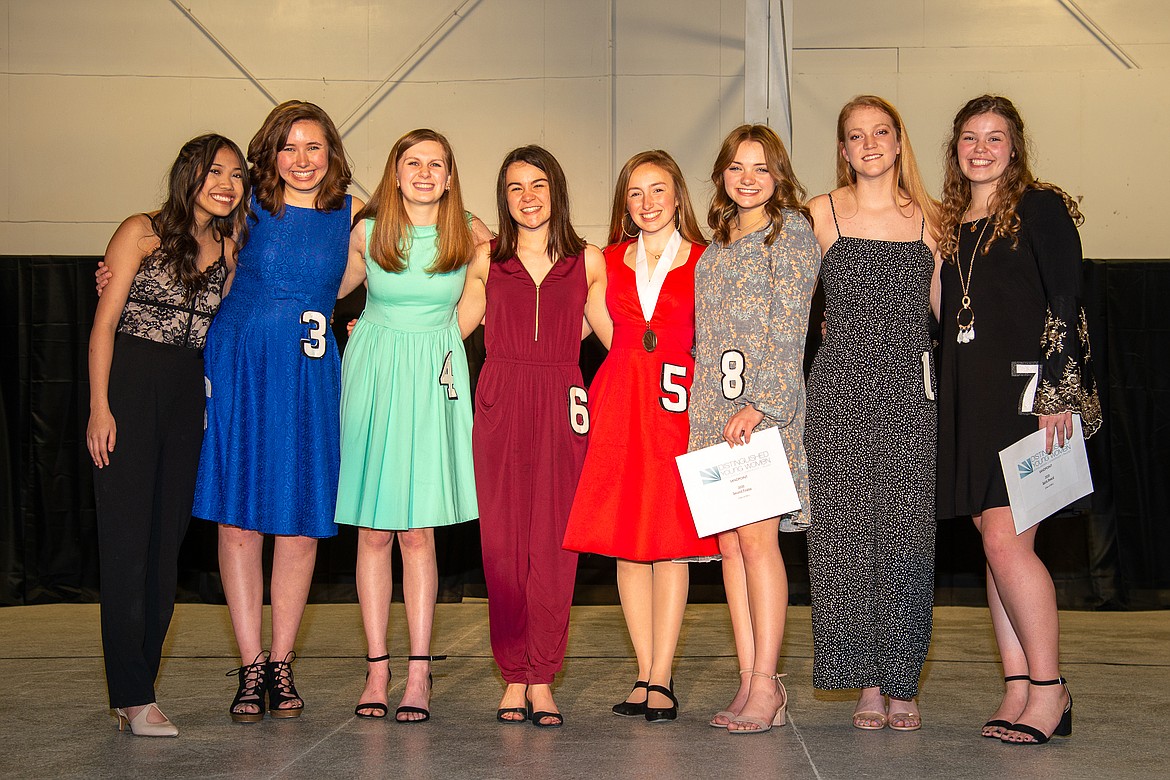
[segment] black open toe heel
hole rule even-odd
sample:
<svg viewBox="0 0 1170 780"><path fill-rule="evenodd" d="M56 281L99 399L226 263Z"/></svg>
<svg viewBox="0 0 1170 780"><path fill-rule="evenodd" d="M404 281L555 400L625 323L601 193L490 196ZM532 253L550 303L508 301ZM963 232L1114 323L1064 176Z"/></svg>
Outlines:
<svg viewBox="0 0 1170 780"><path fill-rule="evenodd" d="M999 739L1004 730L1011 728L1013 724L1009 721L1002 719L991 719L984 724L981 729L996 728L1001 730L997 733L981 733L981 737ZM1004 683L1019 681L1029 680L1028 675L1013 675L1004 677Z"/></svg>
<svg viewBox="0 0 1170 780"><path fill-rule="evenodd" d="M612 706L612 712L616 715L627 717L633 717L645 715L646 711L646 701L636 703L627 701L623 701ZM637 680L634 685L630 695L635 691L648 688L648 681Z"/></svg>
<svg viewBox="0 0 1170 780"><path fill-rule="evenodd" d="M559 712L543 711L535 711L531 701L526 698L526 703L529 714L529 718L534 725L539 728L558 728L564 725L564 718L563 714ZM547 723L543 722L547 718L553 721Z"/></svg>
<svg viewBox="0 0 1170 780"><path fill-rule="evenodd" d="M355 715L360 718L371 719L381 719L385 718L388 712L388 706L380 702L364 702L358 704L355 708ZM390 656L388 654L375 657L366 656L365 659L368 663L377 663L389 660ZM371 710L374 712L363 713L362 710ZM368 670L366 674L366 680L369 676Z"/></svg>
<svg viewBox="0 0 1170 780"><path fill-rule="evenodd" d="M678 701L673 691L673 679L670 688L657 685L648 685L647 697L652 692L667 696L673 704L669 707L663 708L650 707L648 697L645 709L645 719L649 722L662 722L676 720L678 712Z"/></svg>
<svg viewBox="0 0 1170 780"><path fill-rule="evenodd" d="M1046 735L1035 727L1022 723L1016 723L1009 726L1007 730L1021 733L1032 737L1034 741L1028 742L1015 741L1001 738L1002 743L1016 745L1037 745L1047 743L1051 737L1066 737L1071 736L1072 728L1072 697L1064 677L1056 678L1058 679L1039 681L1029 679L1030 684L1036 686L1062 685L1068 697L1068 701L1064 709L1059 722L1051 735Z"/></svg>
<svg viewBox="0 0 1170 780"><path fill-rule="evenodd" d="M269 706L268 710L271 717L279 719L295 718L301 716L305 704L295 688L291 667L291 663L296 659L295 651L290 651L282 661L267 661L267 689ZM287 707L279 706L291 701L299 701L299 704Z"/></svg>
<svg viewBox="0 0 1170 780"><path fill-rule="evenodd" d="M238 688L232 703L229 708L229 715L234 722L249 723L259 722L263 720L265 709L265 703L267 652L263 651L256 656L252 664L241 666L226 673L226 676L238 675ZM257 706L257 712L250 712L240 709L246 706Z"/></svg>
<svg viewBox="0 0 1170 780"><path fill-rule="evenodd" d="M396 722L406 724L424 723L430 719L430 712L428 708L405 705L400 706L396 709L395 718ZM413 661L433 661L444 660L448 657L445 655L412 655L407 657L408 662ZM404 714L421 714L423 717L415 719L405 719L398 717ZM432 675L428 673L428 679L429 687L433 688L433 679Z"/></svg>

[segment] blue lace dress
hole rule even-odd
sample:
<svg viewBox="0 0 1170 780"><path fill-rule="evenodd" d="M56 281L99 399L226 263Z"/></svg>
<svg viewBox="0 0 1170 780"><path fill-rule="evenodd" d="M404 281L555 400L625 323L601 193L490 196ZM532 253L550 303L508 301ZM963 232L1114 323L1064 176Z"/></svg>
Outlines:
<svg viewBox="0 0 1170 780"><path fill-rule="evenodd" d="M209 331L205 353L207 426L203 442L193 516L268 534L334 537L334 514L339 468L340 362L330 320L347 260L351 207L348 195L343 208L330 212L286 206L283 217L274 217L254 200L249 241L240 252L235 280Z"/></svg>

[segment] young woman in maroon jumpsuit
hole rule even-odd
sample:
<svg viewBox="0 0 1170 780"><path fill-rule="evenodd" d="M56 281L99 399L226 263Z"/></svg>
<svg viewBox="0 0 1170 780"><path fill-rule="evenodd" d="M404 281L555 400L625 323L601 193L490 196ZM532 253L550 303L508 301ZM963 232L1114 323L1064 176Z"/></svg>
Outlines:
<svg viewBox="0 0 1170 780"><path fill-rule="evenodd" d="M503 723L523 722L528 717L539 727L561 726L564 720L552 697L551 684L564 659L577 556L561 546L586 448L589 425L588 400L578 365L581 338L592 325L607 348L612 328L605 306L605 266L601 252L581 239L571 225L566 180L557 160L540 146L524 146L506 155L496 183L500 233L497 240L480 246L469 272L459 318L478 318L484 312L486 359L477 384L473 444L485 576L489 598L490 637L494 655L507 687L496 717Z"/></svg>

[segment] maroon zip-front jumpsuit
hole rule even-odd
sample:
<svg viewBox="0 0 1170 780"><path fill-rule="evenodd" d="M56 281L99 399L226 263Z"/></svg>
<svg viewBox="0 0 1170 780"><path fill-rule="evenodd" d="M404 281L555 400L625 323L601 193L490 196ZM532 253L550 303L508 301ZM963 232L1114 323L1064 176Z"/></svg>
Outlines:
<svg viewBox="0 0 1170 780"><path fill-rule="evenodd" d="M473 448L485 576L489 599L490 638L495 659L506 683L549 684L562 666L578 555L561 549L563 537L587 447L588 415L584 386L579 366L582 320L588 285L583 254L556 262L538 287L517 257L491 264L486 284L485 361L476 388Z"/></svg>

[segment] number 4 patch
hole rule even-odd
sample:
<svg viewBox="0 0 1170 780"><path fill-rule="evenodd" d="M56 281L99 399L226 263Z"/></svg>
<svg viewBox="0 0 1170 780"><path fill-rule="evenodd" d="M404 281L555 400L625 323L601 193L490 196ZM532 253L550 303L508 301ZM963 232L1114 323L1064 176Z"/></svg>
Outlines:
<svg viewBox="0 0 1170 780"><path fill-rule="evenodd" d="M452 368L452 352L448 351L444 360L438 379L438 383L446 389L446 395L448 400L455 400L458 398L456 389L454 385L455 380Z"/></svg>

